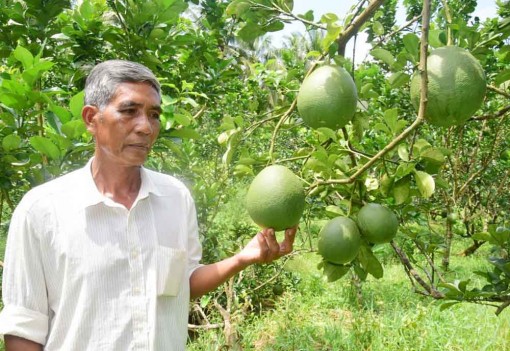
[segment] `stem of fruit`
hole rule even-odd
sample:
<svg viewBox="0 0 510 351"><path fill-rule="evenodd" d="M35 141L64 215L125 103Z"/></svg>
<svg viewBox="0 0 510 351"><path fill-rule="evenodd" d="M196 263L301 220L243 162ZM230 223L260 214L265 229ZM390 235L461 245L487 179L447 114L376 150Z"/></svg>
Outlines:
<svg viewBox="0 0 510 351"><path fill-rule="evenodd" d="M447 23L447 44L448 46L453 45L453 40L451 26L452 22L452 18L449 7L446 0L442 0L441 2L442 2L444 10Z"/></svg>

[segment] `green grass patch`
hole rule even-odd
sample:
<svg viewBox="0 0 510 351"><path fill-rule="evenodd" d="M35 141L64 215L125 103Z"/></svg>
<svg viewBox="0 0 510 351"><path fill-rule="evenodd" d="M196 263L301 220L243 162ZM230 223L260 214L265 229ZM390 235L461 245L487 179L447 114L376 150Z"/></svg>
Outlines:
<svg viewBox="0 0 510 351"><path fill-rule="evenodd" d="M384 278L377 280L370 278L362 286L361 301L357 295L351 277L347 276L334 283L327 283L315 267L319 261L317 254L301 254L286 266L302 278L297 291L285 293L276 303L275 308L254 318L237 320L239 350L300 350L381 351L402 350L425 351L450 350L475 350L498 351L510 349L510 311L506 310L497 318L493 308L474 304L460 304L440 312L440 303L412 292L409 281L400 263L386 264ZM225 342L221 330L202 332L200 337L189 344L189 350L219 350ZM474 269L487 267L482 254L466 258L452 256L452 268L457 271L450 276L458 275L461 280Z"/></svg>

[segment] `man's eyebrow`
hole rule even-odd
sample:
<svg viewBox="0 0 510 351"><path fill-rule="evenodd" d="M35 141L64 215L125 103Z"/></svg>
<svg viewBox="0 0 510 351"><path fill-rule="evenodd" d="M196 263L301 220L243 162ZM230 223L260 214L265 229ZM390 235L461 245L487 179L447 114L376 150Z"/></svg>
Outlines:
<svg viewBox="0 0 510 351"><path fill-rule="evenodd" d="M119 105L119 109L124 109L134 107L139 107L144 105L142 103L138 103L134 101L130 100L122 102ZM160 105L158 104L156 105L152 105L150 109L155 110L159 112L160 114L162 111L162 109Z"/></svg>

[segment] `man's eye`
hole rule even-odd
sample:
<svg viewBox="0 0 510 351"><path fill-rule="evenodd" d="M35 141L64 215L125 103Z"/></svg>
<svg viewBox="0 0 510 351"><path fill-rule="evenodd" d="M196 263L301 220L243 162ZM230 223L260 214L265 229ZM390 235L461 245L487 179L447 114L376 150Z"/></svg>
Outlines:
<svg viewBox="0 0 510 351"><path fill-rule="evenodd" d="M132 115L136 113L136 109L132 108L128 108L130 109L124 109L120 111L121 113L125 114Z"/></svg>
<svg viewBox="0 0 510 351"><path fill-rule="evenodd" d="M156 112L155 112L151 114L151 117L155 119L160 120L160 114Z"/></svg>

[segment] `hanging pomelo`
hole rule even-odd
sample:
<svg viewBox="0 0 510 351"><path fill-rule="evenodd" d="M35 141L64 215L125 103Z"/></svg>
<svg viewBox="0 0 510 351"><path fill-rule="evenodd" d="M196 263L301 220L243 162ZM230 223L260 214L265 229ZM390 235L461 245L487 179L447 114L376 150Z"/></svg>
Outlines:
<svg viewBox="0 0 510 351"><path fill-rule="evenodd" d="M467 50L454 46L447 46L433 50L427 60L428 88L428 99L425 114L426 121L434 125L444 127L463 124L479 109L484 99L486 88L486 81L483 69L479 62ZM421 78L418 72L412 79L410 92L412 105L418 110L420 99L420 86Z"/></svg>
<svg viewBox="0 0 510 351"><path fill-rule="evenodd" d="M287 229L298 224L303 212L305 205L305 191L301 179L295 175L292 171L285 167L280 165L272 165L263 169L253 180L249 188L246 199L247 212L255 223L264 228L272 228L278 231Z"/></svg>
<svg viewBox="0 0 510 351"><path fill-rule="evenodd" d="M343 67L327 65L318 68L309 75L303 82L298 93L297 100L297 108L299 113L305 124L314 129L322 127L326 127L335 130L344 127L353 117L356 110L357 102L357 93L356 86L351 76Z"/></svg>

